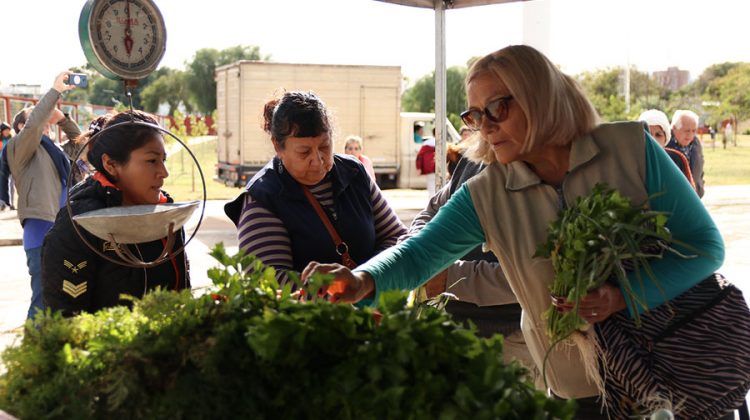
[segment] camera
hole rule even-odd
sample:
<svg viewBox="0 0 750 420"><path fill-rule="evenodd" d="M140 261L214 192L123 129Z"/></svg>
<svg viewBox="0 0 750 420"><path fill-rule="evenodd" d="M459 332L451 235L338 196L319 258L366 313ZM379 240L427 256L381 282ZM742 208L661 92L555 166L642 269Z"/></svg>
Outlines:
<svg viewBox="0 0 750 420"><path fill-rule="evenodd" d="M87 88L88 84L87 74L73 73L68 75L68 79L64 82L69 85L74 85L83 88Z"/></svg>

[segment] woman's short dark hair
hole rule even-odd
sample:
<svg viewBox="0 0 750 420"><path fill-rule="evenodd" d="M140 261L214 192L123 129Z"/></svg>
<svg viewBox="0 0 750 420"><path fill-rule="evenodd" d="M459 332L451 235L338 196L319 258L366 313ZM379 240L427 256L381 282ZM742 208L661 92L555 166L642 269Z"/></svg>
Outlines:
<svg viewBox="0 0 750 420"><path fill-rule="evenodd" d="M288 137L316 137L326 133L332 135L331 123L328 112L324 103L314 92L291 91L285 93L281 98L269 101L264 108L264 130L269 133L278 146L283 149L285 141Z"/></svg>
<svg viewBox="0 0 750 420"><path fill-rule="evenodd" d="M106 117L100 132L91 134L92 139L87 156L89 162L99 172L105 175L110 181L116 182L104 168L102 157L105 153L116 162L124 165L129 161L131 152L143 146L156 137L161 136L161 132L157 127L158 123L154 117L144 112L136 110L128 110L112 116ZM131 121L152 124L153 127L140 124L124 124L114 127L114 125Z"/></svg>

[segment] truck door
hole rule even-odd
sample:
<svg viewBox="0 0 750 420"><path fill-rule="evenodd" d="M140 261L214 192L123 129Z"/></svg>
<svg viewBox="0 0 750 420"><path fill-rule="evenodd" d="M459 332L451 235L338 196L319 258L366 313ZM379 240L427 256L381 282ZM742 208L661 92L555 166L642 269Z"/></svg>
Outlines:
<svg viewBox="0 0 750 420"><path fill-rule="evenodd" d="M241 151L240 144L241 137L240 128L240 69L238 65L235 67L227 68L217 79L217 106L219 147L218 154L220 162L234 165L238 165L242 163L240 152Z"/></svg>
<svg viewBox="0 0 750 420"><path fill-rule="evenodd" d="M388 180L395 184L395 179L398 169L399 139L399 124L400 106L399 89L394 87L360 86L360 126L362 131L363 147L363 154L369 157L372 161L376 176L381 187L388 184Z"/></svg>

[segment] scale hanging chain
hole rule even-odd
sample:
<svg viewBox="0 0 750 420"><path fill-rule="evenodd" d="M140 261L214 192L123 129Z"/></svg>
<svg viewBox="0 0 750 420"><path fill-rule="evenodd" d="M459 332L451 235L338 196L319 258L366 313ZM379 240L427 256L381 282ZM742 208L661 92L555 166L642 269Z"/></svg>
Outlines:
<svg viewBox="0 0 750 420"><path fill-rule="evenodd" d="M129 108L130 110L131 122L135 122L134 115L133 96L130 88L136 85L137 82L132 80L123 80L125 95L127 96Z"/></svg>

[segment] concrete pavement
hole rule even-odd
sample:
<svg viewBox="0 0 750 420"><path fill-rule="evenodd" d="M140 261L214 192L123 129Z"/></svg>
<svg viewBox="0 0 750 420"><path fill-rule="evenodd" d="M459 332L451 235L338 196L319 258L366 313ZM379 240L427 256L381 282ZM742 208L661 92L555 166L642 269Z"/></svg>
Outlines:
<svg viewBox="0 0 750 420"><path fill-rule="evenodd" d="M14 210L7 210L5 211L0 211L0 246L11 246L22 245L22 228L17 217L17 212Z"/></svg>

